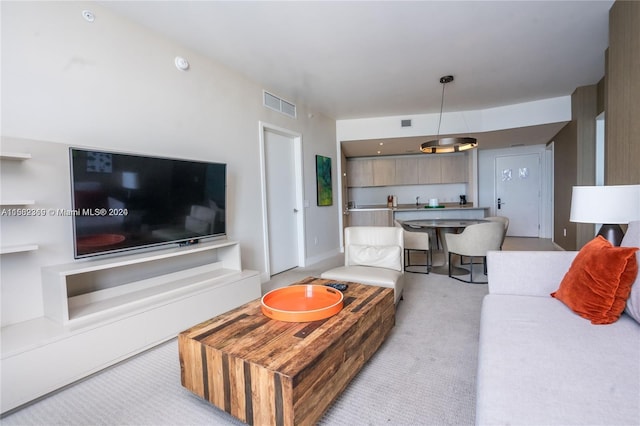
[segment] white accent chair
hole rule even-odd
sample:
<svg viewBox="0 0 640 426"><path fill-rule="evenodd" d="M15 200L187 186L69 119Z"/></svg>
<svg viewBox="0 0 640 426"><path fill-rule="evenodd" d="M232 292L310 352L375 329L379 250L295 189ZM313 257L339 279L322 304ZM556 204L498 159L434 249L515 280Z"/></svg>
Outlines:
<svg viewBox="0 0 640 426"><path fill-rule="evenodd" d="M420 231L408 231L405 229L400 221L396 220L395 223L396 227L403 229L404 249L404 272L428 274L432 265L432 253L430 247L430 240L428 232ZM425 256L425 264L411 264L411 251L423 252ZM424 267L424 270L417 270L412 268L417 267Z"/></svg>
<svg viewBox="0 0 640 426"><path fill-rule="evenodd" d="M394 227L361 226L345 228L344 236L345 254L345 265L327 271L321 274L321 278L338 281L344 281L385 287L394 289L394 299L396 306L402 296L404 284L403 280L404 276L404 244L402 228Z"/></svg>
<svg viewBox="0 0 640 426"><path fill-rule="evenodd" d="M473 262L474 258L482 258L482 262L485 276L487 272L486 263L486 256L488 251L495 250L500 250L505 232L504 224L500 222L494 222L490 222L471 225L466 227L462 233L458 234L445 234L446 241L449 253L449 277L468 283L481 284L486 284L488 281L474 281L473 276L474 263ZM469 280L462 279L452 275L452 255L471 258L469 266L470 276Z"/></svg>

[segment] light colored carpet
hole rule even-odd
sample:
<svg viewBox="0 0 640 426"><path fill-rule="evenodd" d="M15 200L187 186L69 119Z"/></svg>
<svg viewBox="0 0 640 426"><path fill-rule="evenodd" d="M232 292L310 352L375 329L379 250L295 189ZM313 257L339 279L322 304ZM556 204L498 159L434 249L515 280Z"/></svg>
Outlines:
<svg viewBox="0 0 640 426"><path fill-rule="evenodd" d="M396 326L387 340L326 414L321 423L326 424L463 425L472 425L475 419L475 385L480 311L482 298L487 292L487 285L469 285L435 274L424 275L405 274L407 280L403 300L399 303L396 318Z"/></svg>
<svg viewBox="0 0 640 426"><path fill-rule="evenodd" d="M320 425L470 425L474 423L476 362L481 300L487 291L487 285L469 285L438 275L406 274L404 300L398 305L396 325L388 339L326 413ZM181 387L177 343L174 339L41 400L2 419L2 425L161 425L242 424L235 419L200 399Z"/></svg>

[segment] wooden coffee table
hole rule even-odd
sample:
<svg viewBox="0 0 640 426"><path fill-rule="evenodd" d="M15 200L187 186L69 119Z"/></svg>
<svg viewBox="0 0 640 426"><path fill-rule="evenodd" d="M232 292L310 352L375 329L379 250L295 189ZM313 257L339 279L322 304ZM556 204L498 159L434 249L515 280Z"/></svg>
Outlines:
<svg viewBox="0 0 640 426"><path fill-rule="evenodd" d="M334 400L381 345L395 324L395 311L393 289L348 282L348 288L344 293L344 308L337 314L327 319L308 323L294 323L272 320L262 314L259 299L197 325L181 333L178 338L182 386L246 423L260 425L294 425L315 424ZM309 277L295 284L324 284L331 281Z"/></svg>

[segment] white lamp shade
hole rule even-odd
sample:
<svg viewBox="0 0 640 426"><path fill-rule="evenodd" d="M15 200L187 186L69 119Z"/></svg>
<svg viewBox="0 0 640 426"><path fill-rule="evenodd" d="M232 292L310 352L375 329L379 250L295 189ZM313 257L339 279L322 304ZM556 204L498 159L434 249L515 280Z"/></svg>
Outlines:
<svg viewBox="0 0 640 426"><path fill-rule="evenodd" d="M640 185L612 185L608 186L573 186L570 218L570 222L589 223L612 224L627 224L631 221L640 220Z"/></svg>

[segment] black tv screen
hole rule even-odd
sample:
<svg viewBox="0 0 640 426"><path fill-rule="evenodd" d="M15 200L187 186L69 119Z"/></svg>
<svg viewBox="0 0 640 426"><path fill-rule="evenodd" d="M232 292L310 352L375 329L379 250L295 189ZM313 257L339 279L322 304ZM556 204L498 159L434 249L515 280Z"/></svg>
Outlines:
<svg viewBox="0 0 640 426"><path fill-rule="evenodd" d="M226 235L226 164L153 157L110 152L70 148L74 243L74 258L101 255L176 243L193 243L205 238L222 237Z"/></svg>

